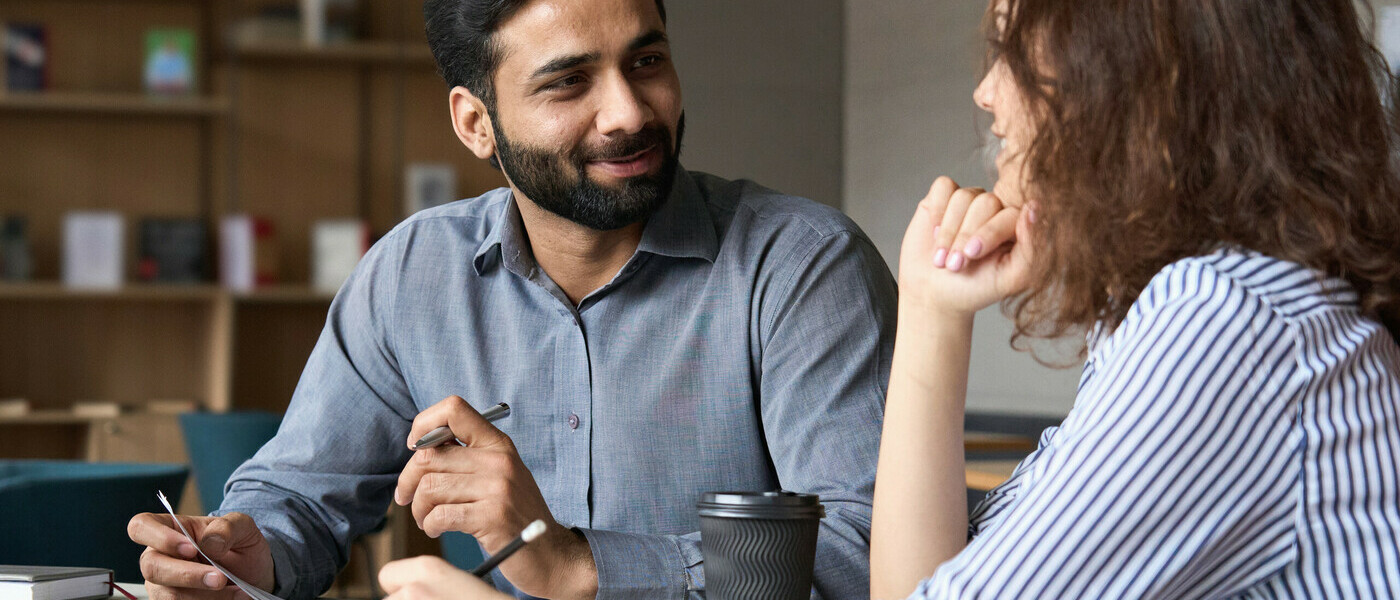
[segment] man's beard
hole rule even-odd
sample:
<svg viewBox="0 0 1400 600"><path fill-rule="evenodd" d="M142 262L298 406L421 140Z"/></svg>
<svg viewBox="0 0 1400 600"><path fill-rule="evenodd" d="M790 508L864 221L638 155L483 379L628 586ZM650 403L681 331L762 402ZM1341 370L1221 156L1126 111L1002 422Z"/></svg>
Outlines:
<svg viewBox="0 0 1400 600"><path fill-rule="evenodd" d="M684 114L677 125L676 142L672 143L670 132L662 126L650 126L631 136L615 139L602 146L594 148L574 147L564 153L513 144L496 117L496 158L512 183L528 198L540 207L582 226L601 231L615 230L647 219L666 202L674 182L684 130ZM617 187L600 185L589 178L586 169L588 162L627 157L653 147L664 153L661 167L654 173L625 178Z"/></svg>

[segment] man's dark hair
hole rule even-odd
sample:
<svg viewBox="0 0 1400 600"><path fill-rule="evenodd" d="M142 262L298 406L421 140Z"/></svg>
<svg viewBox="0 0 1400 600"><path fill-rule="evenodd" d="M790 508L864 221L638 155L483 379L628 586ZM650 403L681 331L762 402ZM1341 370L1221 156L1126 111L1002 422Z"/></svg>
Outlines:
<svg viewBox="0 0 1400 600"><path fill-rule="evenodd" d="M449 87L464 86L484 102L489 109L494 109L495 97L492 78L500 58L500 49L494 41L494 35L500 25L526 5L531 0L424 0L424 11L427 41L436 61L439 72ZM663 0L654 0L664 24L666 16Z"/></svg>

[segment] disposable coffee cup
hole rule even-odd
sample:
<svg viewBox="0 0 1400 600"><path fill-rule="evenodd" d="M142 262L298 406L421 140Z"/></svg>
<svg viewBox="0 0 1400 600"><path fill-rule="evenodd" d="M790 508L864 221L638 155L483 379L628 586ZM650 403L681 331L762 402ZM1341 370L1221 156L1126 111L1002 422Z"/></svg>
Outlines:
<svg viewBox="0 0 1400 600"><path fill-rule="evenodd" d="M817 495L780 491L776 492L711 492L703 494L698 506L707 600L749 600L753 599L804 600L810 597L819 521L826 515Z"/></svg>

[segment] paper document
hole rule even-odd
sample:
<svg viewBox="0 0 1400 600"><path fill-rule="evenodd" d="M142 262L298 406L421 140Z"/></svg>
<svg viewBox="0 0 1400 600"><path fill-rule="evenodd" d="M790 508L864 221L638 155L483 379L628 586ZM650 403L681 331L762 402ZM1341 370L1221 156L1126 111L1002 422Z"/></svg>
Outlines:
<svg viewBox="0 0 1400 600"><path fill-rule="evenodd" d="M223 567L206 555L195 540L178 519L172 506L162 491L158 491L158 498L172 517L178 528L205 559L239 588L245 592L255 600L283 600L278 597L246 582L231 573Z"/></svg>

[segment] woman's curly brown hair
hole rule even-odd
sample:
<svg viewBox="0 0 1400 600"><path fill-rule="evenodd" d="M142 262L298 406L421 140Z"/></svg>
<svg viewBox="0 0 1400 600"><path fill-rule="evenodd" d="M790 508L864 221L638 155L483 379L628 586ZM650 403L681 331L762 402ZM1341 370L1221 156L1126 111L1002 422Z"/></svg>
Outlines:
<svg viewBox="0 0 1400 600"><path fill-rule="evenodd" d="M991 11L985 23L994 60L1004 60L1035 121L1034 138L1022 159L1029 197L1038 199L1036 284L1008 305L1017 323L1016 339L1062 336L1102 322L1115 329L1154 274L1180 258L1209 253L1224 244L1248 248L1346 279L1360 295L1360 309L1400 337L1400 181L1395 163L1397 118L1381 97L1400 98L1400 91L1362 27L1353 0L1007 0L1002 29Z"/></svg>

